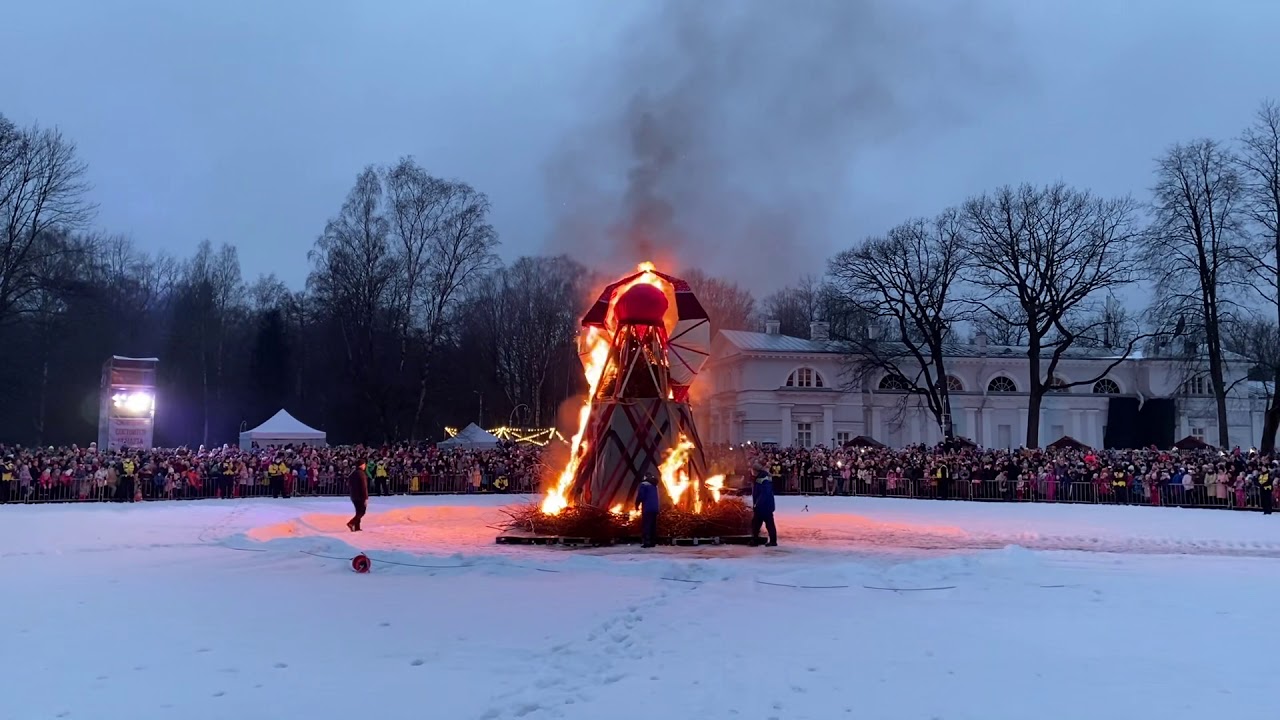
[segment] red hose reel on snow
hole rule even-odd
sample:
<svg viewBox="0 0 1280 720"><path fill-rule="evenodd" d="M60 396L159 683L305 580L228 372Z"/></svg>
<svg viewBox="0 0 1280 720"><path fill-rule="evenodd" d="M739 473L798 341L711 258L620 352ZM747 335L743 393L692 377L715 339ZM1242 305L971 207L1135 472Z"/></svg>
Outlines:
<svg viewBox="0 0 1280 720"><path fill-rule="evenodd" d="M371 560L365 554L361 553L353 558L351 562L352 568L355 572L363 574L369 572L371 568Z"/></svg>

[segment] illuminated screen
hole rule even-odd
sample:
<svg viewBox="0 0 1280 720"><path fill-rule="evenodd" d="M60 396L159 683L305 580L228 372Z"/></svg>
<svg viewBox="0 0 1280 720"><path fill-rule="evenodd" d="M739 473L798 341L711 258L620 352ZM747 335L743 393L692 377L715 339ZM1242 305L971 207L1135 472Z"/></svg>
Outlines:
<svg viewBox="0 0 1280 720"><path fill-rule="evenodd" d="M153 413L155 406L155 397L153 393L142 391L125 391L121 390L112 394L112 404L117 414L123 414L131 416L148 416Z"/></svg>

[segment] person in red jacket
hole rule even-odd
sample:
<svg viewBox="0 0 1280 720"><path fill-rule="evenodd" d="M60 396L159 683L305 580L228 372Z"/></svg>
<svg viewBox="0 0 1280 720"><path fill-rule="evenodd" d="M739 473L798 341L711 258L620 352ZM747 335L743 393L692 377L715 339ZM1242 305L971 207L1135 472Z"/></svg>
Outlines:
<svg viewBox="0 0 1280 720"><path fill-rule="evenodd" d="M347 523L348 529L354 532L361 531L361 520L366 513L369 494L367 477L364 463L356 461L351 461L347 474L350 496L355 512L354 517Z"/></svg>

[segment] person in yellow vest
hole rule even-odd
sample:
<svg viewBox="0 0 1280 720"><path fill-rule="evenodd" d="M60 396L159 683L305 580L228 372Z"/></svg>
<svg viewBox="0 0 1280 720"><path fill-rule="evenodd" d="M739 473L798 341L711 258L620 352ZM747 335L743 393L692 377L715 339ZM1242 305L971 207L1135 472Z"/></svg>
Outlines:
<svg viewBox="0 0 1280 720"><path fill-rule="evenodd" d="M217 479L217 484L216 491L222 499L228 499L232 497L238 473L238 469L235 461L228 457L222 463L219 475Z"/></svg>
<svg viewBox="0 0 1280 720"><path fill-rule="evenodd" d="M138 464L132 456L124 454L118 464L118 480L116 502L136 502L135 492ZM122 454L126 450L122 448Z"/></svg>
<svg viewBox="0 0 1280 720"><path fill-rule="evenodd" d="M946 500L950 499L952 482L951 478L950 467L945 463L939 463L935 469L935 479L937 498L942 500Z"/></svg>
<svg viewBox="0 0 1280 720"><path fill-rule="evenodd" d="M1129 487L1130 473L1126 472L1125 468L1121 467L1116 470L1112 478L1112 482L1114 501L1118 504L1129 504ZM1128 468L1131 472L1132 467Z"/></svg>
<svg viewBox="0 0 1280 720"><path fill-rule="evenodd" d="M1271 468L1264 467L1259 474L1257 481L1260 493L1260 503L1264 515L1269 515L1273 513L1274 499L1274 474L1278 468L1273 464Z"/></svg>
<svg viewBox="0 0 1280 720"><path fill-rule="evenodd" d="M16 475L14 459L14 455L7 455L2 463L0 463L0 503L6 503L10 501L13 496L12 488L16 480Z"/></svg>
<svg viewBox="0 0 1280 720"><path fill-rule="evenodd" d="M280 457L272 459L268 467L267 471L271 493L273 498L280 498L284 490L284 474L288 471L287 466Z"/></svg>
<svg viewBox="0 0 1280 720"><path fill-rule="evenodd" d="M374 476L375 494L379 496L385 496L389 494L389 474L386 458L378 458L374 466Z"/></svg>

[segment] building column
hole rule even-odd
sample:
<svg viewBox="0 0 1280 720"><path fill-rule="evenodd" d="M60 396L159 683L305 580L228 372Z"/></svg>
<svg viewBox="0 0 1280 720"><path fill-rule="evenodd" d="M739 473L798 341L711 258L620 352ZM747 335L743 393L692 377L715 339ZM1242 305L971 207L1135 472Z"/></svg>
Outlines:
<svg viewBox="0 0 1280 720"><path fill-rule="evenodd" d="M1019 422L1018 429L1018 437L1013 439L1013 447L1022 447L1025 443L1029 417L1029 409L1021 407L1018 411Z"/></svg>
<svg viewBox="0 0 1280 720"><path fill-rule="evenodd" d="M882 425L881 414L881 408L877 406L871 406L870 411L870 427L866 428L866 435L884 444L888 445L888 437Z"/></svg>
<svg viewBox="0 0 1280 720"><path fill-rule="evenodd" d="M984 407L981 412L982 414L982 434L981 439L978 444L985 448L992 448L994 439L993 434L993 430L991 422L991 414L992 410L988 407Z"/></svg>
<svg viewBox="0 0 1280 720"><path fill-rule="evenodd" d="M823 404L823 431L824 435L821 444L825 445L830 448L835 448L834 413L834 404Z"/></svg>
<svg viewBox="0 0 1280 720"><path fill-rule="evenodd" d="M1104 446L1104 439L1101 427L1099 421L1099 411L1095 409L1086 410L1087 428L1086 434L1089 439L1084 441L1092 447L1100 449Z"/></svg>
<svg viewBox="0 0 1280 720"><path fill-rule="evenodd" d="M1071 429L1070 433L1073 438L1088 445L1088 441L1084 438L1082 430L1082 411L1078 410L1072 410L1071 415Z"/></svg>
<svg viewBox="0 0 1280 720"><path fill-rule="evenodd" d="M965 418L965 426L964 431L965 435L975 442L978 442L978 433L977 410L974 408L964 408Z"/></svg>
<svg viewBox="0 0 1280 720"><path fill-rule="evenodd" d="M780 447L791 447L794 442L792 427L792 404L782 404L780 408L781 434L779 441Z"/></svg>
<svg viewBox="0 0 1280 720"><path fill-rule="evenodd" d="M1042 406L1038 413L1037 421L1038 425L1038 431L1037 435L1039 443L1043 447L1046 443L1047 439L1050 443L1058 438L1047 438L1042 434L1046 432L1045 417L1045 410Z"/></svg>

